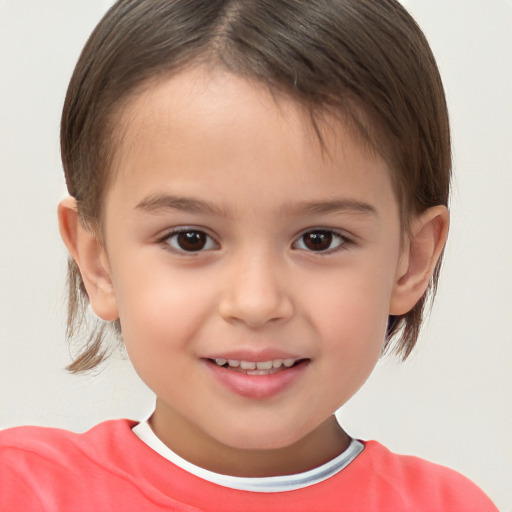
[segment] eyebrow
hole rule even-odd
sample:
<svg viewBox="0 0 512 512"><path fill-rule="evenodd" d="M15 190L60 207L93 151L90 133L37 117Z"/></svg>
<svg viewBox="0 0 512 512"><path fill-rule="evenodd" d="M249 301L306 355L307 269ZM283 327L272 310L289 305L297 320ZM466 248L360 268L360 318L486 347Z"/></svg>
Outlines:
<svg viewBox="0 0 512 512"><path fill-rule="evenodd" d="M295 204L285 207L283 213L302 213L316 215L342 212L377 216L377 211L375 207L368 203L356 200L348 199L331 199L333 200L304 202L303 203Z"/></svg>
<svg viewBox="0 0 512 512"><path fill-rule="evenodd" d="M171 195L164 195L158 194L147 197L137 204L136 209L144 211L148 213L157 213L164 212L168 210L175 210L187 213L200 213L226 217L228 212L214 204L207 201L190 198Z"/></svg>
<svg viewBox="0 0 512 512"><path fill-rule="evenodd" d="M168 210L174 210L186 213L193 213L206 214L224 217L229 216L226 210L211 202L197 199L172 195L156 194L147 197L137 204L136 209L149 213L162 213ZM346 199L334 199L330 200L293 203L284 206L281 210L282 215L304 214L317 215L342 212L359 214L377 216L377 210L371 204L356 200Z"/></svg>

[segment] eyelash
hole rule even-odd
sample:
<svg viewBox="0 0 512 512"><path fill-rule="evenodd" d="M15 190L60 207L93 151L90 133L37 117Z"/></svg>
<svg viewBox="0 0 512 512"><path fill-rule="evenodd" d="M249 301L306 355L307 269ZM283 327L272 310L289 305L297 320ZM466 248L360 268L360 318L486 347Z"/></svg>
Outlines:
<svg viewBox="0 0 512 512"><path fill-rule="evenodd" d="M219 244L209 235L204 230L189 227L185 227L166 233L158 242L163 244L165 249L174 253L191 256L204 252L213 250L219 247ZM292 245L292 249L302 250L314 254L319 254L323 255L332 254L345 249L352 242L347 237L331 229L326 229L319 228L311 229L302 233ZM181 235L195 235L197 241L197 236L204 237L204 241L205 245L196 250L187 250L179 246L179 242L176 241L176 246L172 245L171 240L176 239ZM309 235L319 235L324 236L328 235L330 238L328 248L316 251L306 246L303 238ZM332 248L330 247L334 241L339 242ZM193 242L192 237L189 241ZM300 246L302 241L302 248Z"/></svg>
<svg viewBox="0 0 512 512"><path fill-rule="evenodd" d="M299 250L304 250L313 254L332 254L342 250L346 249L350 241L347 237L343 235L338 232L331 229L326 229L319 228L315 229L311 229L307 231L302 233L292 247L297 247L302 240L303 245L305 245L303 241L307 235L321 235L323 236L328 235L330 238L329 248L316 251L311 249L306 248L299 248ZM330 246L336 239L339 243L335 247L331 248Z"/></svg>
<svg viewBox="0 0 512 512"><path fill-rule="evenodd" d="M211 250L216 248L220 245L215 240L202 229L186 227L177 229L167 233L167 234L158 241L163 244L165 249L175 253L193 256L202 252ZM211 245L215 247L202 247L197 250L187 250L182 247L176 247L171 244L171 240L180 236L181 235L193 234L206 237L206 246Z"/></svg>

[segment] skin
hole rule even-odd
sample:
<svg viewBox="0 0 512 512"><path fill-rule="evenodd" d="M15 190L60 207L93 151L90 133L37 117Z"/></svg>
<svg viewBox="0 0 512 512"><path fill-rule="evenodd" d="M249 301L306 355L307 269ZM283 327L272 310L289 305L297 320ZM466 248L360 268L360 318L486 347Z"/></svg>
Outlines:
<svg viewBox="0 0 512 512"><path fill-rule="evenodd" d="M340 120L326 117L320 124L325 145L323 150L302 108L288 97L271 95L267 88L222 71L191 68L144 91L128 104L119 122L125 133L116 151L115 180L106 195L101 242L80 224L72 197L63 201L58 211L63 238L81 270L94 311L105 320L120 319L126 349L139 375L158 396L151 424L157 436L184 459L213 471L240 476L267 476L302 472L330 460L348 447L349 439L332 414L364 384L379 358L389 314L404 314L423 294L446 237L449 216L443 206L432 208L412 221L411 236L402 236L398 204L384 160L364 148ZM235 351L255 355L279 351L306 360L297 377L280 392L265 398L243 397L218 381L207 360ZM185 252L175 229L206 234L203 250ZM327 243L324 251L310 249L311 234L322 231Z"/></svg>

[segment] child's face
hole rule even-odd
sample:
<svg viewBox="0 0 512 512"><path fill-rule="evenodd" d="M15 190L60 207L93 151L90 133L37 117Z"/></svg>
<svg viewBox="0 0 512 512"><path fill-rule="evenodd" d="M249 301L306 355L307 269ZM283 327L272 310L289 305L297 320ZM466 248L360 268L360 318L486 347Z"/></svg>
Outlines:
<svg viewBox="0 0 512 512"><path fill-rule="evenodd" d="M367 152L338 120L320 123L327 150L323 150L306 114L289 98L272 96L264 87L223 72L189 70L142 93L129 104L123 116L124 137L118 148L116 178L106 197L104 228L106 253L125 344L136 370L158 397L154 422L163 437L171 424L178 453L180 440L195 438L202 448L225 445L239 449L272 449L291 445L306 437L329 436L333 413L361 387L378 360L393 302L394 288L403 266L399 209L384 160ZM265 363L251 375L237 366ZM232 369L219 366L216 362L235 361ZM282 359L295 363L291 369L279 364ZM278 369L267 370L271 360Z"/></svg>

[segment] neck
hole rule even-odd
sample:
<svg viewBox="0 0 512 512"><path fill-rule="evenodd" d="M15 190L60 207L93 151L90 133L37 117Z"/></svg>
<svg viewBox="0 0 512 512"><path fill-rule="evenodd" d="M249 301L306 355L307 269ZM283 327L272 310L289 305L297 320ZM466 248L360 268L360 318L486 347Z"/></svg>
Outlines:
<svg viewBox="0 0 512 512"><path fill-rule="evenodd" d="M330 417L305 437L288 445L271 449L247 449L229 446L214 439L201 430L189 424L175 411L164 410L158 407L150 420L151 427L159 439L178 455L192 464L217 473L241 477L264 477L294 474L304 472L324 464L344 451L350 445L350 438L339 425L334 415Z"/></svg>

